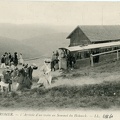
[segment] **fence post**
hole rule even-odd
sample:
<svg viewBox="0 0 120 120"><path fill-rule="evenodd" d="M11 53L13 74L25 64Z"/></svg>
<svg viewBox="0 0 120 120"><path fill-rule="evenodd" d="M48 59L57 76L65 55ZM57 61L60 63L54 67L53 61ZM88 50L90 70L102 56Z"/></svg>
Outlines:
<svg viewBox="0 0 120 120"><path fill-rule="evenodd" d="M90 54L91 65L93 68L93 58L92 54Z"/></svg>
<svg viewBox="0 0 120 120"><path fill-rule="evenodd" d="M119 60L119 51L117 49L117 60Z"/></svg>

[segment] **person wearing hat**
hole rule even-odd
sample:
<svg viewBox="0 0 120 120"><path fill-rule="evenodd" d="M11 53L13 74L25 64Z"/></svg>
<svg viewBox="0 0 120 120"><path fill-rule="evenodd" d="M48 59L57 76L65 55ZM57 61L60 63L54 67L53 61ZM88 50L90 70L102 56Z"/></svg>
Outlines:
<svg viewBox="0 0 120 120"><path fill-rule="evenodd" d="M5 61L5 55L2 55L1 60L1 68L6 68Z"/></svg>
<svg viewBox="0 0 120 120"><path fill-rule="evenodd" d="M32 80L33 69L34 65L32 63L28 68L28 75L30 80Z"/></svg>
<svg viewBox="0 0 120 120"><path fill-rule="evenodd" d="M0 76L1 82L0 80L1 92L2 92L6 90L7 90L6 93L8 91L9 87L9 84L7 84L4 82L4 78L3 74L0 74ZM5 88L7 89L4 89Z"/></svg>
<svg viewBox="0 0 120 120"><path fill-rule="evenodd" d="M50 62L46 60L45 59L44 64L41 69L42 75L41 73L38 83L40 86L41 84L46 88L50 85L51 85L52 76L51 75L51 69L49 67Z"/></svg>
<svg viewBox="0 0 120 120"><path fill-rule="evenodd" d="M27 89L25 88L30 89L31 89L32 84L32 80L30 79L29 72L29 68L28 64L24 64L23 67L25 68L23 68L19 71L20 75L19 79L20 78L20 79L18 82L19 87L20 85L21 87L20 88L18 87L20 89L25 89L23 88ZM20 83L19 81L23 81L21 82Z"/></svg>
<svg viewBox="0 0 120 120"><path fill-rule="evenodd" d="M36 70L38 68L36 64L32 63L31 65L27 67L27 70L28 76L32 83L32 77L33 79L32 73L33 75L33 70Z"/></svg>
<svg viewBox="0 0 120 120"><path fill-rule="evenodd" d="M18 55L16 51L14 54L14 65L17 66L18 64Z"/></svg>
<svg viewBox="0 0 120 120"><path fill-rule="evenodd" d="M55 55L54 51L51 59L51 71L54 70L55 71L56 58L56 53Z"/></svg>
<svg viewBox="0 0 120 120"><path fill-rule="evenodd" d="M22 90L24 88L24 84L23 83L25 79L25 72L23 68L19 70L18 73L17 81L16 88L17 91Z"/></svg>
<svg viewBox="0 0 120 120"><path fill-rule="evenodd" d="M5 65L9 65L9 57L7 51L5 54Z"/></svg>
<svg viewBox="0 0 120 120"><path fill-rule="evenodd" d="M9 84L9 91L11 91L11 83L12 85L11 76L11 69L10 71L9 66L6 66L6 68L2 73L4 78L3 81L4 83Z"/></svg>
<svg viewBox="0 0 120 120"><path fill-rule="evenodd" d="M20 65L23 65L24 61L22 55L22 53L20 53L19 57L19 61Z"/></svg>

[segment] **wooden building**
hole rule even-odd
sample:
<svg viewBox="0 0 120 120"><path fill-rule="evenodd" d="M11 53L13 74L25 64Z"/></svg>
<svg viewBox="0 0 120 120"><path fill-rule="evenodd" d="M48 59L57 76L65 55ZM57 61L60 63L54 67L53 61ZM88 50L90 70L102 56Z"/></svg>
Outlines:
<svg viewBox="0 0 120 120"><path fill-rule="evenodd" d="M69 54L70 54L75 57L76 61L76 66L78 67L83 65L85 66L89 65L93 66L94 62L94 58L95 59L99 57L99 61L101 62L112 59L117 59L118 61L120 54L120 26L118 25L103 25L105 26L97 25L89 25L85 26L78 26L68 35L67 39L70 39L70 43L68 47L64 47L59 49L63 50L67 57ZM66 59L67 60L69 58L66 58ZM63 66L65 66L64 64Z"/></svg>
<svg viewBox="0 0 120 120"><path fill-rule="evenodd" d="M70 46L69 44L70 48L72 46L78 46L78 45L82 46L90 44L95 44L100 43L111 42L120 41L120 25L103 25L105 26L97 25L84 25L82 26L78 26L68 35L67 39L70 39Z"/></svg>

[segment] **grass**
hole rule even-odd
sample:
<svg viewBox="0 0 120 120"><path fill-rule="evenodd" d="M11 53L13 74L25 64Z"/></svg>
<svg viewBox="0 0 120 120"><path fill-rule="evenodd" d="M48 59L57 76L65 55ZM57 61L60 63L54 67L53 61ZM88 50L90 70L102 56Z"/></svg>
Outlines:
<svg viewBox="0 0 120 120"><path fill-rule="evenodd" d="M99 108L106 109L110 108L114 106L120 107L120 82L105 82L101 84L88 85L80 86L71 86L73 87L67 86L63 86L55 87L48 89L39 88L35 88L29 91L24 91L21 96L16 92L11 93L9 96L0 96L1 97L0 102L0 106L6 108L18 108L16 107L22 108L41 109L47 109L48 107L55 108L67 108L71 109L86 108Z"/></svg>
<svg viewBox="0 0 120 120"><path fill-rule="evenodd" d="M64 84L61 85L59 84L48 89L40 88L34 88L30 90L25 90L21 93L15 92L10 93L12 94L4 95L0 93L0 107L4 109L36 109L38 110L51 108L49 109L79 109L83 108L96 109L110 109L114 107L116 108L120 108L120 82L119 77L120 77L119 73L120 69L120 61L115 61L117 62L112 62L111 64L107 63L104 65L98 66L92 67L94 68L89 67L81 68L78 70L68 71L64 71L59 77L54 75L52 84L60 83L61 82L66 83L71 83L77 82L77 84L72 85ZM36 83L38 81L38 77L34 77L33 80ZM88 83L78 85L78 83L85 82L85 81ZM88 84L93 80L95 80L94 84ZM100 82L98 81L99 79L105 82ZM93 78L92 79L92 80L89 79Z"/></svg>

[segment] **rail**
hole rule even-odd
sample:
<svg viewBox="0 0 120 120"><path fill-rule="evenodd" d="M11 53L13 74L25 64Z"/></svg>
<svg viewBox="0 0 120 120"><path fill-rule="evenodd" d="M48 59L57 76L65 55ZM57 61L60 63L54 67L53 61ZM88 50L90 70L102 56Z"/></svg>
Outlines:
<svg viewBox="0 0 120 120"><path fill-rule="evenodd" d="M116 52L117 54L116 53L117 57L116 55L117 60L119 60L119 53L120 49L116 49L118 50L107 51L109 52L104 52L96 54L93 55L93 54L90 55L91 65L92 66L94 66L93 57L102 55L112 53Z"/></svg>

